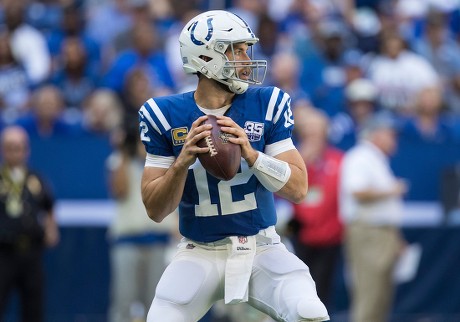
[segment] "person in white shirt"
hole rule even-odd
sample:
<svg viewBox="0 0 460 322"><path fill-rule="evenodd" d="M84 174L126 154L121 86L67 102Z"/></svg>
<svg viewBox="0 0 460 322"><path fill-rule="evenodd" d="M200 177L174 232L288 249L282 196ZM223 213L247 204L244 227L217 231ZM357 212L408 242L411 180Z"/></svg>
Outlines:
<svg viewBox="0 0 460 322"><path fill-rule="evenodd" d="M365 123L360 135L360 139L356 146L349 150L345 155L342 166L340 189L340 214L345 226L345 247L347 264L351 275L351 291L352 305L351 309L352 321L357 322L386 322L391 306L393 290L392 270L405 243L398 228L402 213L402 197L407 190L406 184L401 180L395 177L390 167L388 157L394 152L397 142L395 121L387 115L377 114Z"/></svg>
<svg viewBox="0 0 460 322"><path fill-rule="evenodd" d="M5 6L4 11L6 28L11 35L10 43L13 56L19 63L23 65L31 85L35 86L45 81L50 74L51 68L51 58L45 37L36 29L24 21L25 7L23 2L19 1L10 1Z"/></svg>
<svg viewBox="0 0 460 322"><path fill-rule="evenodd" d="M404 114L413 114L415 100L420 90L427 87L436 86L439 82L439 76L431 64L423 57L415 53L405 49L403 40L397 32L388 31L381 36L381 53L371 60L367 73L370 79L378 89L379 97L379 103L382 108L392 111Z"/></svg>

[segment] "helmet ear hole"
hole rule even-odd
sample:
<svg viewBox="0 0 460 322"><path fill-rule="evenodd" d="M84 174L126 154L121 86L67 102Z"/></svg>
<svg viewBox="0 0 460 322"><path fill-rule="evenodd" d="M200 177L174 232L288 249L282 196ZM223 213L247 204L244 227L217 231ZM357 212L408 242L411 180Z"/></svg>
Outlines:
<svg viewBox="0 0 460 322"><path fill-rule="evenodd" d="M208 62L212 60L213 58L208 56L202 55L200 55L199 58L206 62Z"/></svg>

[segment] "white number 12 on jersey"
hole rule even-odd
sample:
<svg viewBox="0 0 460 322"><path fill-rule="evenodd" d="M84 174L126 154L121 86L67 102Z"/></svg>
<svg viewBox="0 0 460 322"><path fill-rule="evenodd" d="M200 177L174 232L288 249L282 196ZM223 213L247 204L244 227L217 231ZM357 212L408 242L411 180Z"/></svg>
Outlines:
<svg viewBox="0 0 460 322"><path fill-rule="evenodd" d="M222 215L229 215L244 212L258 208L254 193L249 193L245 195L243 200L237 201L233 201L232 192L232 187L245 184L247 183L252 175L246 162L242 159L241 168L241 172L237 173L235 177L228 181L220 181L218 184L218 190L222 213ZM199 199L199 205L195 205L195 215L203 217L210 216L218 216L218 209L217 204L212 204L207 177L206 170L197 162L193 168Z"/></svg>

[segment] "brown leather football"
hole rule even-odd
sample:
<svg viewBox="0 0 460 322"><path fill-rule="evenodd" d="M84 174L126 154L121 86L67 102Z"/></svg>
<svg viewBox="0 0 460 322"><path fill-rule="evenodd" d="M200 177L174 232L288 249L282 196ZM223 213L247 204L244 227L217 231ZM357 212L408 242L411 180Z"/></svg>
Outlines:
<svg viewBox="0 0 460 322"><path fill-rule="evenodd" d="M208 119L202 123L205 124L212 124L213 126L210 136L200 140L197 144L200 147L209 147L210 149L209 153L202 153L198 154L198 159L207 172L218 179L227 181L233 178L236 174L240 166L241 160L241 150L240 145L229 142L228 139L232 135L221 131L220 126L217 122L217 118L212 115L208 115Z"/></svg>

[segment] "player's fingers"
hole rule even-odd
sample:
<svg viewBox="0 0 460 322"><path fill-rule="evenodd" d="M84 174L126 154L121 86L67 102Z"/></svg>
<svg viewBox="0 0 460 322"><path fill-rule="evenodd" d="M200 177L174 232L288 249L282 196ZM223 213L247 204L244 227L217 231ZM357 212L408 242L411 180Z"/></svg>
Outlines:
<svg viewBox="0 0 460 322"><path fill-rule="evenodd" d="M247 139L247 136L244 130L239 127L238 128L232 127L225 126L221 127L221 129L222 131L233 135L239 138Z"/></svg>
<svg viewBox="0 0 460 322"><path fill-rule="evenodd" d="M208 118L207 115L203 115L198 118L193 122L191 127L191 131L195 129L196 128L197 128Z"/></svg>
<svg viewBox="0 0 460 322"><path fill-rule="evenodd" d="M202 124L204 125L199 125L199 126L195 128L190 131L190 135L194 137L195 136L203 132L204 131L210 131L212 129L212 125L210 124Z"/></svg>
<svg viewBox="0 0 460 322"><path fill-rule="evenodd" d="M217 123L222 126L235 127L236 127L241 129L241 127L229 117L223 116L217 116Z"/></svg>
<svg viewBox="0 0 460 322"><path fill-rule="evenodd" d="M194 147L197 143L199 141L205 137L211 135L211 133L209 129L199 132L195 132L195 133L190 132L186 139L187 145L188 146L193 145Z"/></svg>
<svg viewBox="0 0 460 322"><path fill-rule="evenodd" d="M209 132L212 128L212 125L210 124L202 124L204 125L199 125L196 127L192 127L186 138L186 142L190 141L191 139L204 132L207 131L208 133L207 135L209 135ZM197 142L198 142L199 139L198 139L194 141ZM202 137L204 136L200 136L200 138ZM205 137L206 135L206 134L204 135Z"/></svg>

